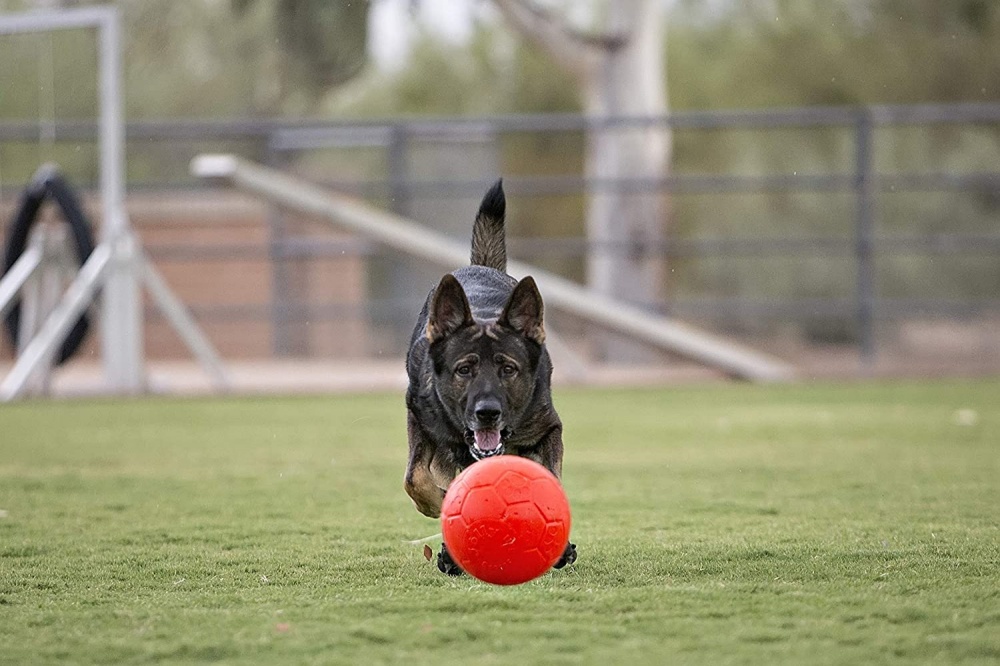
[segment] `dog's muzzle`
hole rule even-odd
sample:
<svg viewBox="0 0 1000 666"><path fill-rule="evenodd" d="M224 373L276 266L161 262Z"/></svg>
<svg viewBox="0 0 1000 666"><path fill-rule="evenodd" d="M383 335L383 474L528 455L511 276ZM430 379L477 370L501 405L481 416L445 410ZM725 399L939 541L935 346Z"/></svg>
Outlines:
<svg viewBox="0 0 1000 666"><path fill-rule="evenodd" d="M502 454L504 453L504 445L509 433L508 429L483 428L479 429L470 429L466 431L466 441L471 454L476 460L480 460Z"/></svg>

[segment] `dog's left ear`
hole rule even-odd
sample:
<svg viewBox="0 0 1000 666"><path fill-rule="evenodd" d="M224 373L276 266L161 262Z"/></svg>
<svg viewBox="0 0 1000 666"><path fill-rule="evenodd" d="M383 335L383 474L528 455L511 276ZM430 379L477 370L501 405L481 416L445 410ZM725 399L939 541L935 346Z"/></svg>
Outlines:
<svg viewBox="0 0 1000 666"><path fill-rule="evenodd" d="M499 319L499 323L509 327L541 345L545 340L545 333L543 323L543 301L533 278L529 276L521 280L514 289Z"/></svg>

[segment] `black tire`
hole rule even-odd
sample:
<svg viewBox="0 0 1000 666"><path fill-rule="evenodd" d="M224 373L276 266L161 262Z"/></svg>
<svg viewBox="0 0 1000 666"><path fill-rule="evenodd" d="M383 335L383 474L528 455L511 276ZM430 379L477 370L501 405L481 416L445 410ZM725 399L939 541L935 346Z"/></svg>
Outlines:
<svg viewBox="0 0 1000 666"><path fill-rule="evenodd" d="M20 205L8 226L4 250L3 275L7 273L24 251L27 245L30 231L46 198L51 197L59 207L64 221L69 225L78 262L82 266L94 250L94 241L90 224L85 215L79 199L67 181L58 172L50 171L32 181L22 194ZM67 334L60 347L55 360L56 364L62 364L77 352L85 340L90 328L89 315L85 311ZM4 325L10 343L15 352L20 323L21 303L19 298L5 318Z"/></svg>

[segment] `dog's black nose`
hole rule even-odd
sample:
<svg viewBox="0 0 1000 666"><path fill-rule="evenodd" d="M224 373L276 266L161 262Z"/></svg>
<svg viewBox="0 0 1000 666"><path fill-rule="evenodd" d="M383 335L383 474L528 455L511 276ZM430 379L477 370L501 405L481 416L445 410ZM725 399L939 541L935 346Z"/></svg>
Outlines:
<svg viewBox="0 0 1000 666"><path fill-rule="evenodd" d="M485 425L494 423L499 420L502 410L499 401L492 399L483 399L475 402L474 412L476 417L479 422Z"/></svg>

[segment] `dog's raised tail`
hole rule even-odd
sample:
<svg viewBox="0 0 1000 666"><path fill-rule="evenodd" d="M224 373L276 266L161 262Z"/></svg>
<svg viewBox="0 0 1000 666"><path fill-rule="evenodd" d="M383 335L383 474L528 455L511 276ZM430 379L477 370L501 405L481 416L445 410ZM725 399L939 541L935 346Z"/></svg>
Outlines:
<svg viewBox="0 0 1000 666"><path fill-rule="evenodd" d="M484 196L474 223L473 229L471 253L471 263L505 272L506 268L506 253L504 220L505 216L505 198L501 178L487 192Z"/></svg>

